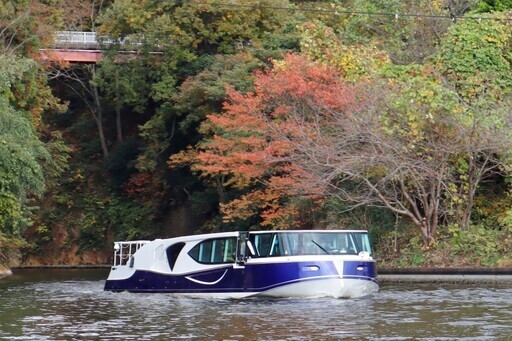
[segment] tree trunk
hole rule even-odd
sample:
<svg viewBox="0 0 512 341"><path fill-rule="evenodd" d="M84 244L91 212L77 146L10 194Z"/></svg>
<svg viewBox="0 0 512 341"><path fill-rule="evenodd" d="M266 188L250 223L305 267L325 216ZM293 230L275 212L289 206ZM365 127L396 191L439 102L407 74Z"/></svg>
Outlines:
<svg viewBox="0 0 512 341"><path fill-rule="evenodd" d="M227 199L226 198L226 194L225 189L223 185L224 180L224 176L221 175L217 175L219 176L216 176L216 185L217 191L219 198L219 202L222 203L226 203Z"/></svg>
<svg viewBox="0 0 512 341"><path fill-rule="evenodd" d="M102 109L99 95L97 86L91 81L92 93L94 100L94 104L96 112L96 115L94 115L97 124L99 137L102 150L104 158L107 158L109 155L108 147L107 147L102 121ZM95 74L95 70L93 66L92 71L92 78L94 81Z"/></svg>
<svg viewBox="0 0 512 341"><path fill-rule="evenodd" d="M436 233L434 227L433 229L434 222L429 220L425 218L421 221L420 229L422 233L423 240L424 246L425 248L429 248L435 241L436 237Z"/></svg>
<svg viewBox="0 0 512 341"><path fill-rule="evenodd" d="M116 123L117 141L118 143L122 143L123 141L123 136L121 122L121 110L118 106L116 109Z"/></svg>
<svg viewBox="0 0 512 341"><path fill-rule="evenodd" d="M123 138L121 122L121 102L119 90L119 85L118 74L119 70L117 68L116 71L116 121L117 143L122 143L123 142Z"/></svg>

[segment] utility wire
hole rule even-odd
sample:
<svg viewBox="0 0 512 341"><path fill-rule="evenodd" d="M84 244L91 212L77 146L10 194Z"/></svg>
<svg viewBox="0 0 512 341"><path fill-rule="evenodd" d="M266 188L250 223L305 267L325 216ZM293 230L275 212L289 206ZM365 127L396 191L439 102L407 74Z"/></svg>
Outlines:
<svg viewBox="0 0 512 341"><path fill-rule="evenodd" d="M375 12L367 11L348 11L332 9L324 9L289 7L279 6L261 5L238 4L233 2L229 3L224 2L211 2L189 1L185 2L184 0L167 0L167 1L179 4L196 5L209 5L223 7L235 8L260 9L280 10L289 11L315 12L336 15L344 14L349 15L355 15L378 16L389 17L397 19L401 17L414 18L445 19L454 21L461 20L475 20L480 22L485 20L504 21L508 22L512 20L512 18L501 18L485 16L458 16L452 15L430 14L408 13Z"/></svg>

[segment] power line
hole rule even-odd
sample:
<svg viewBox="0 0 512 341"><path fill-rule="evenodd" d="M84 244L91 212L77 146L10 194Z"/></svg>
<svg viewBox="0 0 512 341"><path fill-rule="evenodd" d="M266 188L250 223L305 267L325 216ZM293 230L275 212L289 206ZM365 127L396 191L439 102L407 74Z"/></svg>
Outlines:
<svg viewBox="0 0 512 341"><path fill-rule="evenodd" d="M180 0L168 0L169 2L173 2L178 4L197 5L209 5L222 7L254 9L254 10L261 9L306 12L312 12L336 15L344 14L347 15L354 15L377 16L389 17L397 19L401 17L412 18L446 19L454 21L459 20L475 20L480 22L485 20L504 21L512 21L512 18L503 18L484 16L457 16L453 15L431 14L407 13L376 12L366 11L350 11L331 9L323 9L291 7L264 5L259 5L239 4L232 2L231 3L215 2L186 1Z"/></svg>

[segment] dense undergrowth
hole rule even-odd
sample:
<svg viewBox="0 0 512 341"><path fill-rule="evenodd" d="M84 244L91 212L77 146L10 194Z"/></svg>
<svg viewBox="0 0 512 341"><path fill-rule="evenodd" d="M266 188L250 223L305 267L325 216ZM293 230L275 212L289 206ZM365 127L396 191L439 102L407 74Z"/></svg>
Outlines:
<svg viewBox="0 0 512 341"><path fill-rule="evenodd" d="M436 242L432 244L429 248L425 248L421 240L414 231L392 231L383 236L376 244L376 255L380 267L385 268L436 267L442 268L447 267L459 268L468 267L512 267L512 256L510 252L512 245L512 230L505 228L490 228L482 225L472 226L467 230L461 230L456 227L448 227L446 231L440 233Z"/></svg>

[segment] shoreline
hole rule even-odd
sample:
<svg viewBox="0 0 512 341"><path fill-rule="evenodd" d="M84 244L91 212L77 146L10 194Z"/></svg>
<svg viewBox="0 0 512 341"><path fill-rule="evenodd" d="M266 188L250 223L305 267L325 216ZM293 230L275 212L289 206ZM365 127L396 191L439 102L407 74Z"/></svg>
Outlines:
<svg viewBox="0 0 512 341"><path fill-rule="evenodd" d="M483 268L469 267L467 268L388 268L378 269L378 278L380 282L384 284L389 283L399 284L400 283L434 283L473 284L485 283L486 284L512 284L512 268Z"/></svg>
<svg viewBox="0 0 512 341"><path fill-rule="evenodd" d="M460 284L512 284L512 268L486 268L469 267L465 268L377 268L378 279L381 284L399 284L403 283ZM107 269L112 266L109 264L97 264L95 265L30 265L13 267L4 272L0 271L0 278L8 276L19 270L64 270L97 269Z"/></svg>
<svg viewBox="0 0 512 341"><path fill-rule="evenodd" d="M110 268L113 266L110 264L87 264L85 265L22 265L14 267L11 267L12 270L24 270L45 269L105 269Z"/></svg>

